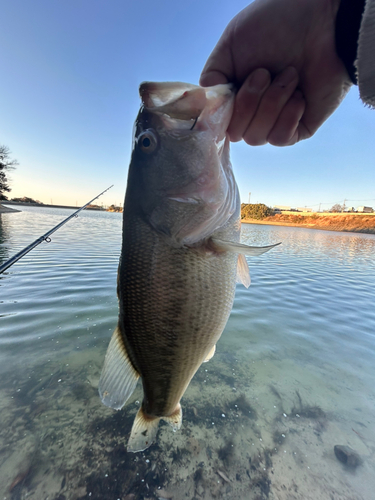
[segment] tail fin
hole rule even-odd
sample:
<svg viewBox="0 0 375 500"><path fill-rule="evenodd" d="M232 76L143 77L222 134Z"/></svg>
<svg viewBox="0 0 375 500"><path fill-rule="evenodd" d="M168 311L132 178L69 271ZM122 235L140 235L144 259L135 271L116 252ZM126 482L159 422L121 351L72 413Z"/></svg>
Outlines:
<svg viewBox="0 0 375 500"><path fill-rule="evenodd" d="M174 432L180 429L182 424L182 411L180 403L179 402L176 408L172 414L167 417L162 417L164 421L165 421L172 426Z"/></svg>
<svg viewBox="0 0 375 500"><path fill-rule="evenodd" d="M127 451L130 452L136 452L143 451L146 449L155 441L158 429L160 418L158 417L149 417L145 415L142 408L140 408L137 413L133 424L130 437L128 442Z"/></svg>
<svg viewBox="0 0 375 500"><path fill-rule="evenodd" d="M138 411L135 418L128 443L127 450L129 452L136 452L143 451L149 447L155 440L157 435L159 422L161 418L171 425L174 431L180 429L182 422L182 412L180 404L178 405L172 414L168 416L158 417L150 417L146 415L141 407Z"/></svg>

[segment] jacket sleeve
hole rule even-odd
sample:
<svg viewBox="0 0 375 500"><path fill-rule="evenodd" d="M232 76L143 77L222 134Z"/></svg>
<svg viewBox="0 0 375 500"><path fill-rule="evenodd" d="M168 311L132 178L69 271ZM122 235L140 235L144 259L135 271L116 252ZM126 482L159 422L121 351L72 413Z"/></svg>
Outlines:
<svg viewBox="0 0 375 500"><path fill-rule="evenodd" d="M366 3L361 23L358 41L358 45L357 58L355 62L360 95L363 102L371 107L375 107L375 0L366 0Z"/></svg>
<svg viewBox="0 0 375 500"><path fill-rule="evenodd" d="M336 48L337 53L343 62L351 79L352 83L358 84L357 77L357 73L355 65L355 61L357 57L359 33L366 0L341 0L339 8L337 13L335 30Z"/></svg>
<svg viewBox="0 0 375 500"><path fill-rule="evenodd" d="M375 107L375 0L341 0L336 19L336 29L335 33L337 53L343 62L353 83L359 85L360 96L364 103L371 107Z"/></svg>

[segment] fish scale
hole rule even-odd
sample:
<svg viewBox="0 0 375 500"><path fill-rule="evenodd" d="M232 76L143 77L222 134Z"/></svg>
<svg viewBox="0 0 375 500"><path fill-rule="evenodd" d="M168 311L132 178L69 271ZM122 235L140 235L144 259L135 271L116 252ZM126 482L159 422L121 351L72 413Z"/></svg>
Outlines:
<svg viewBox="0 0 375 500"><path fill-rule="evenodd" d="M120 281L119 300L121 305L120 328L128 354L143 381L145 398L149 403L146 409L149 414L157 416L167 415L173 412L182 395L184 389L220 335L227 321L233 302L237 258L234 254L207 255L208 251L199 248L191 249L179 249L171 248L162 236L155 235L154 229L140 220L126 219L126 207L123 218L129 222L123 226L127 244L119 271ZM128 253L133 257L128 259Z"/></svg>

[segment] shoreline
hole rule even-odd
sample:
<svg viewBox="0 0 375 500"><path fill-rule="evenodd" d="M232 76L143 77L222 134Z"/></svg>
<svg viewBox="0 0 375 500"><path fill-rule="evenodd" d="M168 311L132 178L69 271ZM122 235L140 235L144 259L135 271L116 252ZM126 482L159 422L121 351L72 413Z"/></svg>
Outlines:
<svg viewBox="0 0 375 500"><path fill-rule="evenodd" d="M21 202L7 201L3 201L4 204L18 206L34 207L43 208L57 208L70 209L77 210L82 207L78 206L57 205L51 204L44 204ZM107 211L103 208L94 208L88 207L84 210L88 210ZM7 207L1 206L5 209Z"/></svg>
<svg viewBox="0 0 375 500"><path fill-rule="evenodd" d="M11 205L16 207L20 207L24 206L26 207L49 208L55 208L64 209L77 210L82 207L74 206L57 205L45 204L41 204L21 202L17 202L3 201L3 203L7 205ZM17 209L4 206L0 202L0 214L2 213L21 212L22 210ZM94 211L107 212L109 211L105 209L99 208L86 207L85 210Z"/></svg>
<svg viewBox="0 0 375 500"><path fill-rule="evenodd" d="M6 207L1 204L0 205L0 214L7 213L17 213L21 212L21 210L15 209L8 207Z"/></svg>
<svg viewBox="0 0 375 500"><path fill-rule="evenodd" d="M375 235L375 214L335 214L329 213L320 215L303 213L297 215L291 214L270 216L261 220L255 219L241 219L241 223L250 224L296 227L319 230L345 232L349 232ZM4 213L19 213L22 211L15 208L11 208L0 204L0 215ZM67 208L72 209L77 207L59 206L53 206L56 208ZM51 208L51 205L36 205L42 207ZM14 205L21 205L21 203L8 203ZM31 206L26 203L22 205ZM96 209L88 209L91 210L98 210Z"/></svg>
<svg viewBox="0 0 375 500"><path fill-rule="evenodd" d="M375 214L346 214L342 213L338 214L329 213L320 215L300 213L301 214L286 214L270 216L261 220L253 219L242 219L240 223L251 224L259 224L279 226L286 226L329 231L348 232L370 234L375 234Z"/></svg>

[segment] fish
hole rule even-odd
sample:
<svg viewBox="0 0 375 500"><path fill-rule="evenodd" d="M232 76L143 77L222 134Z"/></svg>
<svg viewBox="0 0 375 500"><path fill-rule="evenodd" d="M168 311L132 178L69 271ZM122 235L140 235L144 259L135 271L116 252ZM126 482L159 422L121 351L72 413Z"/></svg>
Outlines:
<svg viewBox="0 0 375 500"><path fill-rule="evenodd" d="M180 401L194 375L202 363L211 359L231 312L237 281L250 286L250 275L245 255L259 255L276 246L252 247L240 243L240 199L229 156L229 141L226 131L233 111L234 91L229 83L206 88L182 82L144 82L140 86L141 107L134 126L133 145L123 211L122 248L118 270L117 289L119 304L118 324L110 340L99 382L99 393L103 404L118 410L122 408L135 389L138 379L142 381L144 397L131 429L127 450L131 452L143 451L155 441L160 419L166 420L176 431L181 427L182 413Z"/></svg>

